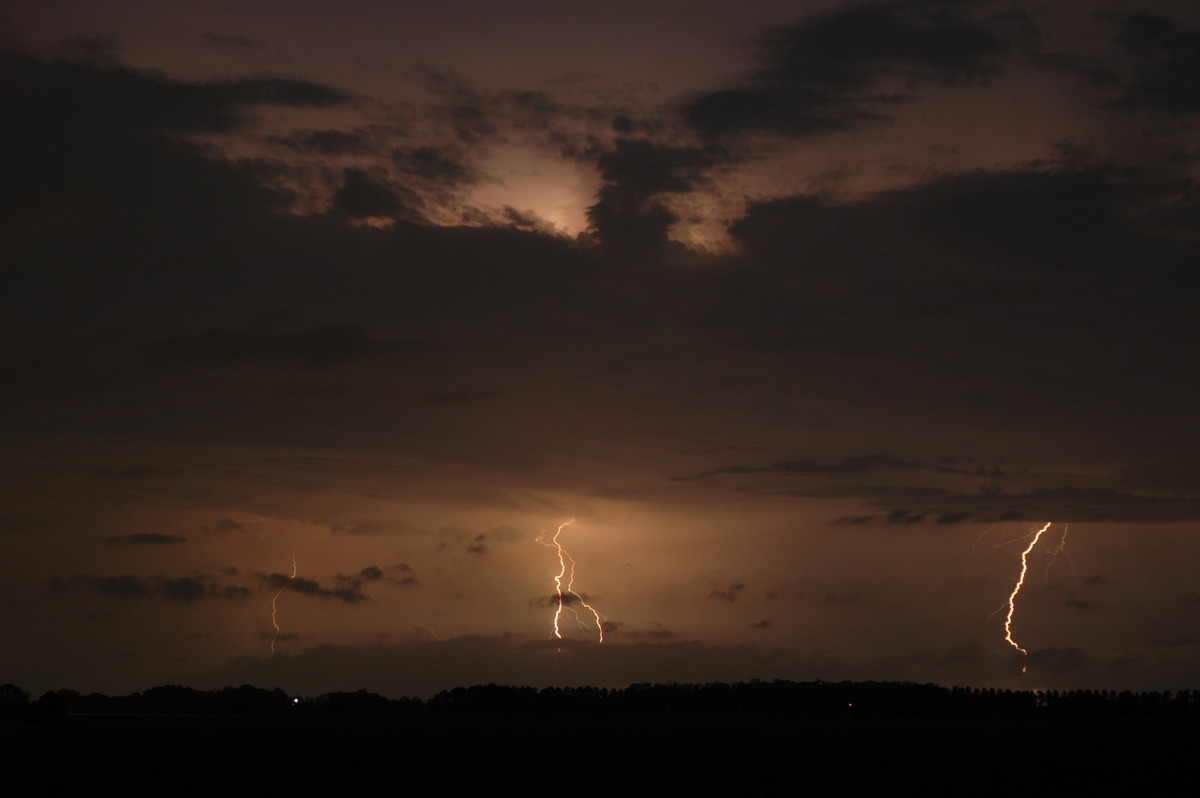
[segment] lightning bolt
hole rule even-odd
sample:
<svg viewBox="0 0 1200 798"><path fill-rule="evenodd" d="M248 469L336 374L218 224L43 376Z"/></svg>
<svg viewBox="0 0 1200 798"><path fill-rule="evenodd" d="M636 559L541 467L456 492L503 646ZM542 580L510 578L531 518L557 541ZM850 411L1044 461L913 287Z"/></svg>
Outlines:
<svg viewBox="0 0 1200 798"><path fill-rule="evenodd" d="M1075 570L1074 564L1069 552L1066 551L1067 539L1069 531L1069 524L1064 524L1063 532L1058 544L1055 548L1049 551L1051 557L1050 561L1047 565L1045 573L1044 584L1048 584L1051 570L1057 561L1060 554L1066 554L1073 571ZM1078 582L1078 575L1076 571L1076 578Z"/></svg>
<svg viewBox="0 0 1200 798"><path fill-rule="evenodd" d="M275 633L270 645L270 649L272 656L275 652L275 646L281 632L281 628L277 621L277 601L288 583L296 578L297 574L297 565L295 551L293 551L292 562L292 571L288 581L282 584L272 599L271 606L271 618Z"/></svg>
<svg viewBox="0 0 1200 798"><path fill-rule="evenodd" d="M1004 626L1005 630L1005 640L1018 651L1027 657L1029 652L1017 643L1012 635L1012 622L1015 609L1015 601L1025 581L1028 570L1028 556L1034 549L1044 533L1050 528L1053 522L1047 522L1044 526L1030 535L1030 542L1021 554L1021 569L1015 585L1008 599L1007 606L1007 613ZM1022 667L1022 673L1027 672L1027 662Z"/></svg>
<svg viewBox="0 0 1200 798"><path fill-rule="evenodd" d="M573 587L576 562L558 540L563 529L574 523L575 519L571 519L558 526L556 531L548 543L543 536L537 539L546 546L555 548L560 565L559 573L554 576L557 604L553 622L553 630L556 638L561 639L560 620L564 607L574 613L582 628L583 623L574 607L568 605L574 600L591 613L598 633L598 643L604 643L603 616L586 601ZM562 583L566 580L565 589Z"/></svg>

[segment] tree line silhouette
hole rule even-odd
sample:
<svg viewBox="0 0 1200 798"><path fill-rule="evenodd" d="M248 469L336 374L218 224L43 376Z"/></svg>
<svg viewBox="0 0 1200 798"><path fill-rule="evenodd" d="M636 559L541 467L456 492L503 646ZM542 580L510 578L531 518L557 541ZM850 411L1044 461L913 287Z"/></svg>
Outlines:
<svg viewBox="0 0 1200 798"><path fill-rule="evenodd" d="M524 687L489 684L443 690L429 699L409 698L390 699L367 691L325 693L314 697L293 696L278 688L266 689L245 685L205 691L177 685L160 686L118 697L65 689L47 692L34 702L29 694L13 684L0 685L0 719L21 720L37 724L64 724L74 715L305 715L309 716L564 715L624 716L637 715L714 715L1011 716L1200 717L1200 690L1138 692L1084 689L1039 691L937 686L907 682L805 682L752 680L748 682L692 684L633 684L626 688L572 687Z"/></svg>

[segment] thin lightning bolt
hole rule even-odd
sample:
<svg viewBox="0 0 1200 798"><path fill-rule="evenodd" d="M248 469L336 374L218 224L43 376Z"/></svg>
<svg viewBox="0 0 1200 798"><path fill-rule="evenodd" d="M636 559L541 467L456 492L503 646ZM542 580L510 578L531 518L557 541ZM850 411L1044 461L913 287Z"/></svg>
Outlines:
<svg viewBox="0 0 1200 798"><path fill-rule="evenodd" d="M1063 533L1057 546L1053 549L1049 551L1051 558L1046 568L1045 575L1044 584L1048 584L1051 570L1056 563L1060 554L1066 554L1069 563L1074 571L1074 564L1070 557L1070 553L1066 551L1067 539L1069 531L1069 524L1064 524ZM1076 577L1078 580L1078 575L1076 572Z"/></svg>
<svg viewBox="0 0 1200 798"><path fill-rule="evenodd" d="M1017 650L1027 657L1029 652L1017 643L1012 636L1012 622L1015 609L1015 601L1024 583L1028 569L1028 556L1036 546L1042 536L1050 527L1053 522L1047 522L1043 527L1031 535L1029 544L1023 551L1021 555L1021 568L1019 576L1013 590L1008 599L1005 623L1005 640ZM1022 673L1027 672L1027 662L1022 666Z"/></svg>
<svg viewBox="0 0 1200 798"><path fill-rule="evenodd" d="M270 649L272 656L275 652L275 646L281 632L281 628L277 622L277 601L288 583L296 578L297 574L297 565L295 551L293 551L292 562L292 572L287 582L282 585L272 599L271 605L272 609L271 616L273 627L274 625L275 633L270 645Z"/></svg>
<svg viewBox="0 0 1200 798"><path fill-rule="evenodd" d="M543 545L556 548L561 570L554 577L557 601L553 622L553 630L556 638L561 639L560 620L564 607L575 613L578 620L578 614L573 607L568 606L568 602L575 600L592 614L598 633L598 643L603 643L604 633L601 614L584 600L582 596L573 589L575 562L559 541L559 536L564 528L574 523L575 519L571 519L559 525L549 542L539 538ZM562 583L566 578L565 589Z"/></svg>

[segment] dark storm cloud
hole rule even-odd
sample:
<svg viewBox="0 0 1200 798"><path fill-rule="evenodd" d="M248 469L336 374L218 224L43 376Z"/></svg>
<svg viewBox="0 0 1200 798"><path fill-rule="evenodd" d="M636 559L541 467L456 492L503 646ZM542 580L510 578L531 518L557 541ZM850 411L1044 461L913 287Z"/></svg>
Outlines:
<svg viewBox="0 0 1200 798"><path fill-rule="evenodd" d="M895 468L921 468L922 466L891 458L884 454L875 454L858 457L850 457L839 460L811 460L777 461L761 466L727 466L714 469L690 477L672 477L676 481L698 480L722 474L775 474L799 476L816 475L820 476L835 475L860 474L876 469Z"/></svg>
<svg viewBox="0 0 1200 798"><path fill-rule="evenodd" d="M353 605L368 600L367 596L361 592L362 578L339 576L334 578L338 586L334 588L325 588L317 581L298 576L294 577L284 574L272 573L260 576L263 584L273 590L285 590L326 600L334 600Z"/></svg>
<svg viewBox="0 0 1200 798"><path fill-rule="evenodd" d="M407 150L399 149L392 152L392 159L397 169L403 174L439 185L450 187L457 187L475 182L479 178L475 171L463 162L462 153L432 146L422 146Z"/></svg>
<svg viewBox="0 0 1200 798"><path fill-rule="evenodd" d="M736 602L745 588L745 584L740 582L735 582L713 590L708 594L708 598L715 599L731 603Z"/></svg>
<svg viewBox="0 0 1200 798"><path fill-rule="evenodd" d="M375 566L368 566L360 571L357 577L360 581L376 581L383 578L383 571L379 568Z"/></svg>
<svg viewBox="0 0 1200 798"><path fill-rule="evenodd" d="M229 35L210 32L200 34L201 41L206 45L215 49L231 51L247 51L262 50L265 46L263 40L237 35Z"/></svg>
<svg viewBox="0 0 1200 798"><path fill-rule="evenodd" d="M866 499L871 504L885 507L897 503L906 504L888 511L884 516L888 523L903 525L923 522L933 517L939 524L948 525L967 521L991 523L1014 521L1043 522L1047 520L1058 522L1129 523L1170 523L1200 520L1200 500L1154 496L1137 495L1108 489L1065 487L1011 493L987 485L975 493L960 493L937 488L899 488L883 486L843 485L824 489L797 491L792 495L812 497L852 496Z"/></svg>
<svg viewBox="0 0 1200 798"><path fill-rule="evenodd" d="M668 228L678 219L661 201L662 195L686 192L702 179L704 171L724 158L723 152L716 148L698 148L657 144L649 140L620 138L612 149L598 155L596 162L605 183L599 190L597 202L588 208L588 219L601 242L620 254L635 252L644 255L661 254L668 245Z"/></svg>
<svg viewBox="0 0 1200 798"><path fill-rule="evenodd" d="M1200 31L1182 30L1171 19L1144 12L1136 12L1120 16L1122 23L1116 41L1132 59L1132 79L1124 88L1124 95L1110 105L1119 108L1138 108L1184 114L1200 111L1200 44Z"/></svg>
<svg viewBox="0 0 1200 798"><path fill-rule="evenodd" d="M58 138L64 130L85 137L84 145L115 134L148 131L226 131L244 122L243 113L257 105L325 107L347 103L349 95L323 84L280 77L266 77L204 83L176 82L157 74L136 72L125 68L98 69L93 66L62 61L44 62L14 51L0 51L0 74L9 88L3 101L6 108L19 114L17 130L32 124Z"/></svg>
<svg viewBox="0 0 1200 798"><path fill-rule="evenodd" d="M860 525L880 520L890 525L903 526L929 522L947 526L970 522L1044 521L1067 522L1126 522L1175 523L1200 519L1200 499L1180 496L1142 495L1116 489L1065 485L1060 487L1009 491L995 480L1008 476L997 468L968 469L896 459L883 454L827 460L778 461L761 466L723 466L682 480L718 479L748 475L773 475L802 482L805 487L789 488L776 481L765 487L747 483L740 488L752 492L762 491L804 498L857 498L885 510L880 516L863 515L839 519L842 525ZM932 484L912 484L912 473L924 471L931 475L948 474L957 477L986 477L991 480L970 493ZM905 476L904 484L886 484L888 477ZM845 477L861 477L859 481L847 482Z"/></svg>
<svg viewBox="0 0 1200 798"><path fill-rule="evenodd" d="M149 545L159 545L181 543L188 542L186 537L157 533L134 533L130 535L105 537L104 542L108 544Z"/></svg>
<svg viewBox="0 0 1200 798"><path fill-rule="evenodd" d="M146 351L146 361L151 368L167 370L194 367L227 367L243 365L299 369L326 369L339 367L419 345L413 340L381 340L362 324L354 322L331 322L292 332L277 332L259 329L237 329L213 330L194 335L183 335L151 345Z"/></svg>
<svg viewBox="0 0 1200 798"><path fill-rule="evenodd" d="M223 536L231 534L245 534L247 530L244 524L233 519L229 518L221 518L213 525L213 534L219 536Z"/></svg>
<svg viewBox="0 0 1200 798"><path fill-rule="evenodd" d="M1134 269L1153 268L1145 277L1154 279L1178 264L1172 261L1146 263L1145 252L1170 254L1170 246L1186 242L1187 229L1159 224L1154 212L1163 205L1195 202L1189 183L1157 183L1145 179L1135 171L1123 171L1103 163L1068 164L1040 163L1018 170L956 174L898 191L887 192L853 203L828 203L814 196L798 196L754 205L730 228L737 241L763 262L782 265L786 258L814 277L833 278L819 270L835 266L848 278L901 278L897 265L909 267L917 279L934 276L950 280L968 273L982 282L988 278L1044 284L1083 275L1134 279Z"/></svg>
<svg viewBox="0 0 1200 798"><path fill-rule="evenodd" d="M635 264L595 255L590 246L518 229L428 227L400 220L387 232L353 227L341 213L300 217L273 214L290 200L261 184L263 164L233 163L149 133L186 128L186 120L163 123L145 114L113 122L100 107L51 98L49 106L69 108L73 126L34 125L36 103L0 98L18 111L0 135L15 137L24 178L3 199L23 211L14 225L14 280L27 288L3 323L28 348L4 376L6 417L57 431L63 422L151 434L196 432L253 441L269 433L296 446L308 437L438 447L451 436L484 402L437 401L452 398L506 399L489 367L523 369L535 388L522 420L590 418L596 426L647 422L616 419L661 402L686 422L697 395L725 408L743 399L738 375L761 379L762 392L789 397L821 392L798 383L790 366L754 376L740 356L806 354L821 359L807 372L841 382L851 397L876 391L871 404L903 419L908 384L924 384L940 408L1001 406L1047 426L1082 409L1129 412L1147 407L1190 413L1197 376L1190 365L1198 337L1195 228L1196 190L1189 182L1159 183L1103 163L1043 163L1015 170L958 174L849 202L802 196L752 204L731 232L742 253L689 271L665 268L670 213L662 198L692 191L730 156L719 149L626 138L585 151L605 181L590 214L598 239L646 255ZM408 329L458 335L470 343L427 371L455 378L407 385L412 419L394 414L399 387L382 381L320 386L326 403L284 412L301 392L278 386L269 405L230 380L184 386L117 380L118 365L143 346L173 380L172 366L266 366L303 372L371 362L409 340L394 333L397 318ZM883 512L924 513L945 523L987 515L959 500L936 502L866 484L837 488L878 502ZM799 456L706 472L800 478L806 470L883 468L885 463ZM855 11L885 27L945 29L935 12L871 5ZM186 94L187 84L69 64L72 81L101 83L119 73L137 90ZM970 57L890 55L897 63L944 77L975 76ZM405 147L403 163L435 180L452 180L457 143L424 155ZM832 72L871 81L906 70L873 62L854 50ZM505 443L460 447L464 457L534 459ZM339 323L304 320L255 327L273 312L313 313ZM78 324L88 335L53 345L26 330L37 326L55 336ZM347 534L408 534L365 521L334 526ZM450 107L457 109L492 101L464 89ZM547 390L561 373L588 391ZM660 393L644 406L629 399L649 383ZM525 105L541 114L561 111L533 97ZM73 141L89 125L107 136ZM735 441L738 433L712 426L713 436ZM1088 434L1103 438L1111 427L1090 424ZM353 212L381 210L367 197ZM495 490L486 501L512 500Z"/></svg>
<svg viewBox="0 0 1200 798"><path fill-rule="evenodd" d="M179 577L162 576L143 578L132 575L109 577L81 574L51 579L48 584L54 592L86 592L114 598L143 600L157 598L183 603L192 603L207 597L235 600L247 599L251 594L250 589L235 585L222 585L211 578L200 575Z"/></svg>
<svg viewBox="0 0 1200 798"><path fill-rule="evenodd" d="M865 3L819 15L773 33L763 48L762 67L741 85L716 91L694 98L685 109L688 122L696 129L710 135L759 129L798 137L847 128L887 118L882 110L887 104L907 97L895 94L879 97L880 91L902 92L921 82L949 85L990 77L997 71L992 61L1005 47L987 28L960 15L960 4L932 2ZM900 79L900 86L887 86L888 79Z"/></svg>
<svg viewBox="0 0 1200 798"><path fill-rule="evenodd" d="M401 563L389 567L384 577L387 581L401 586L408 587L414 586L420 584L418 579L415 576L412 568L407 563Z"/></svg>
<svg viewBox="0 0 1200 798"><path fill-rule="evenodd" d="M343 171L343 183L333 196L333 206L353 218L362 219L373 217L390 217L400 212L405 206L397 189L387 185L385 177L360 168L349 168Z"/></svg>
<svg viewBox="0 0 1200 798"><path fill-rule="evenodd" d="M370 149L369 139L360 131L348 131L333 129L297 131L288 136L267 136L266 141L270 143L280 145L299 152L330 156L365 153Z"/></svg>
<svg viewBox="0 0 1200 798"><path fill-rule="evenodd" d="M706 318L714 332L729 341L767 353L795 352L840 357L836 369L848 377L861 361L864 371L853 379L864 386L878 380L895 384L894 401L926 385L941 384L938 402L952 401L962 385L962 404L1031 419L1049 409L1143 414L1148 407L1159 408L1161 420L1182 416L1199 383L1195 371L1184 366L1200 339L1200 319L1188 309L1200 301L1200 283L1191 264L1200 259L1200 250L1187 224L1198 200L1190 180L1158 181L1104 164L1034 164L1018 170L961 174L843 204L804 195L753 205L730 231L744 250L743 269L723 276L724 290ZM1107 385L1106 390L1079 391L1083 386Z"/></svg>
<svg viewBox="0 0 1200 798"><path fill-rule="evenodd" d="M590 601L590 597L586 594L581 594L573 592L565 592L561 594L553 594L535 597L528 602L528 606L535 608L542 608L564 606L568 606L579 603L580 604Z"/></svg>
<svg viewBox="0 0 1200 798"><path fill-rule="evenodd" d="M331 528L332 534L340 534L374 536L388 536L429 535L433 532L406 521L384 520L358 520L348 524L334 524Z"/></svg>
<svg viewBox="0 0 1200 798"><path fill-rule="evenodd" d="M190 603L204 597L207 593L205 586L199 581L191 577L163 578L157 585L157 589L166 599L186 603Z"/></svg>
<svg viewBox="0 0 1200 798"><path fill-rule="evenodd" d="M57 578L50 580L49 584L52 589L58 592L84 590L112 597L126 599L149 599L153 594L153 589L139 578L132 575L113 577L104 577L84 575L74 575L63 579Z"/></svg>

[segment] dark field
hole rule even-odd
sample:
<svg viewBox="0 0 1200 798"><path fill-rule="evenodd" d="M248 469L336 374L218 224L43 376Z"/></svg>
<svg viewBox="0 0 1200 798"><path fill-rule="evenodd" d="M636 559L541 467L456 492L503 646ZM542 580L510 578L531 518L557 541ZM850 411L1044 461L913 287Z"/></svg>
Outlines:
<svg viewBox="0 0 1200 798"><path fill-rule="evenodd" d="M65 726L40 726L13 722L0 727L4 795L298 796L467 794L540 795L654 794L677 795L1011 795L1111 793L1134 788L1154 794L1180 794L1193 776L1198 724L1194 718L797 716L727 714L576 717L499 716L493 715L396 717L73 715Z"/></svg>

